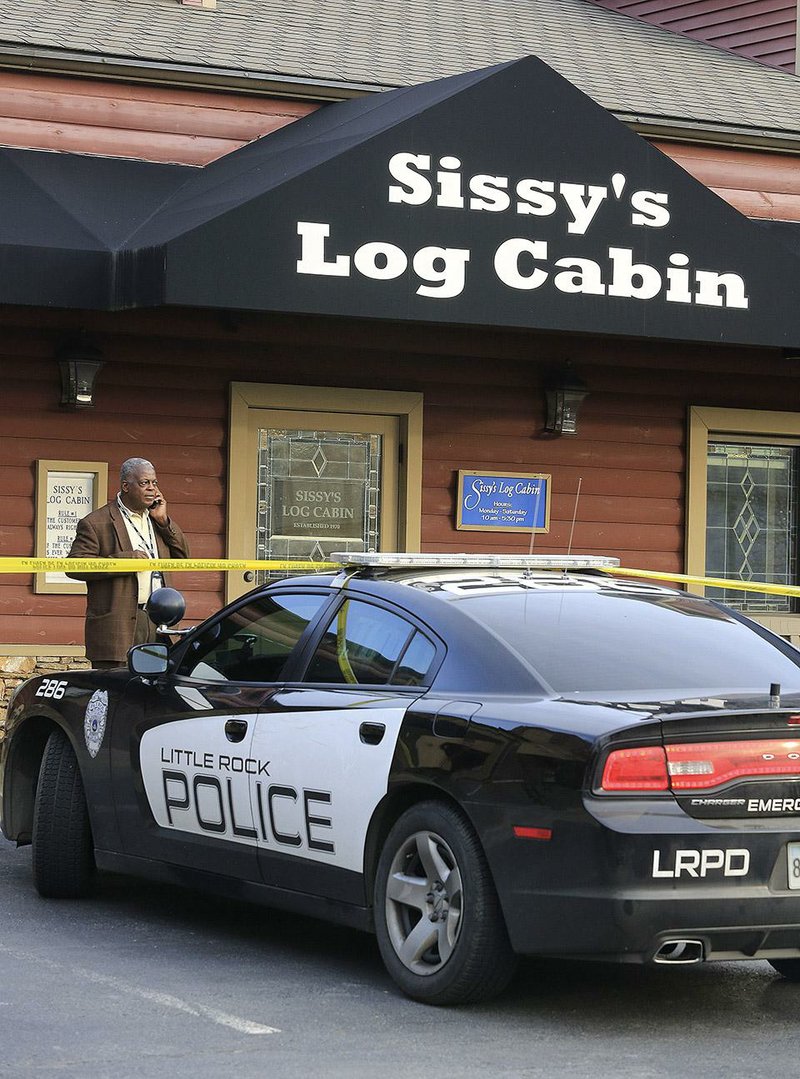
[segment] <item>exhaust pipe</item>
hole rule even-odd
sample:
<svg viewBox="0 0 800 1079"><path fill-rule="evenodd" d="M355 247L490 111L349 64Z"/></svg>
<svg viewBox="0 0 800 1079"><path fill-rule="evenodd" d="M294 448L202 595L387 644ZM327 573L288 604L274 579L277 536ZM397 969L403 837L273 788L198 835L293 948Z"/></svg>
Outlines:
<svg viewBox="0 0 800 1079"><path fill-rule="evenodd" d="M678 964L687 965L703 962L705 958L705 949L702 941L689 939L676 939L663 942L653 957L653 961L658 964Z"/></svg>

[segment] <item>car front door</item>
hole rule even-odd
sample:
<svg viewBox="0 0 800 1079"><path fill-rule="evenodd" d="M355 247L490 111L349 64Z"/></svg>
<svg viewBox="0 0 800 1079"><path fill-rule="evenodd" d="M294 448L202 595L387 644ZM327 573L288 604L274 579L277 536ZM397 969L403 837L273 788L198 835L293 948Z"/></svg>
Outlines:
<svg viewBox="0 0 800 1079"><path fill-rule="evenodd" d="M363 874L366 835L374 810L387 792L389 774L402 721L410 704L421 695L442 646L403 614L372 602L344 598L319 638L301 681L284 685L266 702L257 722L250 753L257 759L269 761L269 775L251 778L252 815L259 834L259 857L264 881L270 885L361 905L365 902Z"/></svg>
<svg viewBox="0 0 800 1079"><path fill-rule="evenodd" d="M189 638L180 651L177 671L155 679L132 679L126 697L125 722L115 723L112 757L113 790L123 853L255 881L260 879L257 854L258 834L252 812L250 780L268 774L269 764L252 748L258 716L278 691L282 669L311 622L328 601L326 592L252 596Z"/></svg>

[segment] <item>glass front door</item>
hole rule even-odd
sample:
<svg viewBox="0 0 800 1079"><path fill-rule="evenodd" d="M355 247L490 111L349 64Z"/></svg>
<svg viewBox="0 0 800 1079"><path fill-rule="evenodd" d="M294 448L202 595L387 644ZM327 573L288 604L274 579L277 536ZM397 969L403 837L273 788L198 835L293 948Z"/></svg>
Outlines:
<svg viewBox="0 0 800 1079"><path fill-rule="evenodd" d="M331 428L331 417L326 417L325 430L316 428L259 427L257 436L258 462L256 529L256 559L326 561L334 551L362 552L379 550L381 542L382 496L382 464L385 435L373 431L347 432Z"/></svg>
<svg viewBox="0 0 800 1079"><path fill-rule="evenodd" d="M328 561L332 553L393 550L398 548L400 422L397 416L249 408L247 416L247 436L244 442L245 469L236 461L233 519L241 530L235 556L276 561ZM228 598L238 595L276 574L263 572L230 574Z"/></svg>

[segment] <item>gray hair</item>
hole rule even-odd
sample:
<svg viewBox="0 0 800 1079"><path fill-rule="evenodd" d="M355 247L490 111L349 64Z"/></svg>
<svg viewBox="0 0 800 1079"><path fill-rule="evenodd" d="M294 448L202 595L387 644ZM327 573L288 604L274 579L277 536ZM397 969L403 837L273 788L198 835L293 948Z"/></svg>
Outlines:
<svg viewBox="0 0 800 1079"><path fill-rule="evenodd" d="M133 457L124 461L120 469L120 484L131 481L134 475L144 468L154 469L152 463L145 459L138 457Z"/></svg>

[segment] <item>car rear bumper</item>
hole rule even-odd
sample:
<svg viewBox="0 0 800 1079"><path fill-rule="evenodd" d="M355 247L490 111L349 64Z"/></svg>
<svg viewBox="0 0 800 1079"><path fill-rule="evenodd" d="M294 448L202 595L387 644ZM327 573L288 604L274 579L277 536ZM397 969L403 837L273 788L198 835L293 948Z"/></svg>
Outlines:
<svg viewBox="0 0 800 1079"><path fill-rule="evenodd" d="M680 940L700 942L693 952L708 960L800 957L800 888L789 888L793 866L800 886L800 861L788 844L800 842L800 826L789 831L787 819L716 823L690 818L674 802L630 803L627 811L617 808L606 818L603 811L538 821L537 838L520 838L513 833L520 814L517 808L512 822L506 807L474 807L479 834L491 838L485 845L513 948L519 953L643 962L654 961L666 942Z"/></svg>
<svg viewBox="0 0 800 1079"><path fill-rule="evenodd" d="M518 893L507 898L503 905L513 949L519 953L632 962L662 961L666 945L678 941L699 941L699 958L706 961L800 957L800 903L795 899L767 898L706 899L665 897L621 898L608 896L522 895Z"/></svg>

